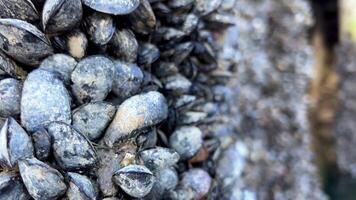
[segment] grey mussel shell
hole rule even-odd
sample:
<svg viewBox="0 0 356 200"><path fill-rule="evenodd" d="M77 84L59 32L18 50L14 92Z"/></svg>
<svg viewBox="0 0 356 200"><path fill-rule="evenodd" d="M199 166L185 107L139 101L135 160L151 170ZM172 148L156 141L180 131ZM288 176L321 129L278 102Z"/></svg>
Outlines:
<svg viewBox="0 0 356 200"><path fill-rule="evenodd" d="M34 66L39 64L41 60L50 55L54 53L50 43L47 39L45 35L33 25L21 20L13 19L0 19L0 48L8 55L14 59L24 64Z"/></svg>
<svg viewBox="0 0 356 200"><path fill-rule="evenodd" d="M42 128L32 134L33 143L35 151L36 158L37 158L40 160L45 160L50 156L51 150L51 139L46 129Z"/></svg>
<svg viewBox="0 0 356 200"><path fill-rule="evenodd" d="M51 72L56 74L60 79L64 81L67 85L70 81L71 74L77 64L77 61L72 57L65 54L55 54L43 60L39 68L44 69Z"/></svg>
<svg viewBox="0 0 356 200"><path fill-rule="evenodd" d="M123 168L116 172L114 176L114 180L116 184L120 186L121 189L131 196L137 198L141 198L147 195L151 190L155 181L155 178L152 173L146 167L138 165L130 165L128 166Z"/></svg>
<svg viewBox="0 0 356 200"><path fill-rule="evenodd" d="M170 167L171 166L175 165L179 160L179 154L173 150L168 148L158 147L154 148L153 148L141 151L139 154L139 156L143 161L146 167L147 167L151 170L155 171Z"/></svg>
<svg viewBox="0 0 356 200"><path fill-rule="evenodd" d="M63 32L71 29L78 24L81 20L83 12L81 0L47 0L44 5L42 13L42 24L43 28L46 33L54 33Z"/></svg>
<svg viewBox="0 0 356 200"><path fill-rule="evenodd" d="M59 121L64 122L70 124L71 122L70 101L68 92L65 87L62 81L57 78L53 73L44 70L38 69L31 72L28 76L24 83L22 94L21 103L21 123L28 131L33 132L37 130L42 127L45 127L49 123L53 121Z"/></svg>
<svg viewBox="0 0 356 200"><path fill-rule="evenodd" d="M17 173L11 172L1 172L0 175L0 199L3 200L28 200L31 198L21 180L21 178Z"/></svg>
<svg viewBox="0 0 356 200"><path fill-rule="evenodd" d="M105 0L83 0L83 3L87 6L91 8L100 12L116 15L122 15L130 13L136 9L140 3L140 0L113 0L109 1Z"/></svg>
<svg viewBox="0 0 356 200"><path fill-rule="evenodd" d="M144 77L142 70L135 64L128 63L124 63L119 61L114 61L116 71L113 84L113 91L119 98L124 99L125 99L139 92L141 85L143 81Z"/></svg>
<svg viewBox="0 0 356 200"><path fill-rule="evenodd" d="M2 166L9 167L14 167L17 163L21 159L33 157L33 147L32 142L30 137L16 121L12 118L8 118L5 123L1 129L0 136L0 162Z"/></svg>
<svg viewBox="0 0 356 200"><path fill-rule="evenodd" d="M198 13L203 16L207 15L211 13L219 8L222 2L222 0L213 0L209 1L203 0L196 0L195 8Z"/></svg>
<svg viewBox="0 0 356 200"><path fill-rule="evenodd" d="M67 194L68 200L96 200L97 198L97 189L93 181L91 180L87 177L86 176L71 172L68 172L69 183L69 187L67 191Z"/></svg>
<svg viewBox="0 0 356 200"><path fill-rule="evenodd" d="M95 12L85 18L84 22L84 26L87 32L88 38L90 41L97 45L104 45L108 43L114 34L115 30L115 25L114 20L112 16L107 14L96 12Z"/></svg>
<svg viewBox="0 0 356 200"><path fill-rule="evenodd" d="M89 140L94 140L100 137L105 129L107 127L114 116L116 110L115 106L105 102L93 102L95 103L90 103L82 106L77 109L73 112L73 127L83 134L87 136Z"/></svg>
<svg viewBox="0 0 356 200"><path fill-rule="evenodd" d="M72 83L72 90L76 98L80 103L84 103L96 101L100 101L104 100L112 88L114 74L115 68L113 62L109 59L103 56L96 55L88 57L80 61L74 70L71 76Z"/></svg>
<svg viewBox="0 0 356 200"><path fill-rule="evenodd" d="M179 179L178 175L175 169L171 167L170 168L166 168L158 171L155 173L156 179L156 181L150 193L144 199L163 199L167 196L165 194L169 191L174 189L178 185Z"/></svg>
<svg viewBox="0 0 356 200"><path fill-rule="evenodd" d="M59 166L63 169L70 170L74 170L87 169L94 166L96 163L96 155L94 149L91 145L87 138L80 133L75 130L70 126L64 123L52 122L48 127L48 132L51 137L53 142L52 147L54 156Z"/></svg>
<svg viewBox="0 0 356 200"><path fill-rule="evenodd" d="M198 168L194 168L184 173L182 179L180 183L183 187L188 188L192 188L195 193L195 198L193 199L201 199L208 194L211 185L212 179L208 173L202 169Z"/></svg>
<svg viewBox="0 0 356 200"><path fill-rule="evenodd" d="M22 87L22 83L19 81L15 79L11 78L7 78L0 81L0 116L2 117L6 117L15 116L19 114L20 114L20 104Z"/></svg>
<svg viewBox="0 0 356 200"><path fill-rule="evenodd" d="M137 9L128 15L128 18L131 24L131 28L136 32L142 34L147 34L151 33L154 29L156 25L156 18L150 4L147 0L141 0L141 2Z"/></svg>
<svg viewBox="0 0 356 200"><path fill-rule="evenodd" d="M18 19L30 22L34 22L39 20L39 15L37 10L33 3L29 0L0 0L0 18L11 18Z"/></svg>
<svg viewBox="0 0 356 200"><path fill-rule="evenodd" d="M169 139L170 147L177 151L181 158L182 159L188 159L192 157L198 152L201 147L203 143L203 135L200 129L196 127L192 126L184 126L175 130Z"/></svg>
<svg viewBox="0 0 356 200"><path fill-rule="evenodd" d="M57 199L64 194L67 188L62 175L59 171L40 161L35 158L26 159L19 162L19 168L20 174L25 185L30 195L35 199L41 199L52 200Z"/></svg>
<svg viewBox="0 0 356 200"><path fill-rule="evenodd" d="M127 29L117 29L112 38L109 44L110 48L115 57L125 62L135 63L137 59L138 48L138 44L134 34L131 30Z"/></svg>
<svg viewBox="0 0 356 200"><path fill-rule="evenodd" d="M155 125L167 118L168 112L168 106L165 98L162 94L158 92L153 91L147 93L133 96L124 101L119 107L117 111L114 119L107 130L104 137L104 141L106 145L111 146L115 143L124 138L131 137L133 132L140 129Z"/></svg>
<svg viewBox="0 0 356 200"><path fill-rule="evenodd" d="M23 79L27 74L27 72L25 71L20 67L11 59L5 54L1 51L0 52L0 79L2 75L3 76L9 76L14 78Z"/></svg>

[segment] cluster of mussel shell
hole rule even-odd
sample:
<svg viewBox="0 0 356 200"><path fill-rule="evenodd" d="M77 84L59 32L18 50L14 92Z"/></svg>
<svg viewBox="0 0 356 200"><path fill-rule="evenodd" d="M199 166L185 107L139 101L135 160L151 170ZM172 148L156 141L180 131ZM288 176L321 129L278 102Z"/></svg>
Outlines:
<svg viewBox="0 0 356 200"><path fill-rule="evenodd" d="M216 55L215 40L211 25L220 30L231 24L218 10L223 5L221 0L48 0L0 0L0 148L0 199L14 200L35 199L67 199L71 200L112 199L200 199L208 196L214 182L214 169L213 158L219 142L204 127L218 122L218 101L221 101L221 88L215 85L223 85L230 78L230 72L220 65Z"/></svg>

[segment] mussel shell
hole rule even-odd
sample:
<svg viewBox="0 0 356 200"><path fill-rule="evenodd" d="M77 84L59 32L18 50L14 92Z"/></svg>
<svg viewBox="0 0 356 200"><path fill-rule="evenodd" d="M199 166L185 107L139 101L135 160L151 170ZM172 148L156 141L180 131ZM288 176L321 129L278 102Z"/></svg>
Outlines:
<svg viewBox="0 0 356 200"><path fill-rule="evenodd" d="M0 175L0 199L3 200L28 200L31 198L21 180L21 178L17 173L11 172L1 172Z"/></svg>
<svg viewBox="0 0 356 200"><path fill-rule="evenodd" d="M20 103L21 99L22 83L19 81L15 79L11 78L7 78L7 79L0 80L0 116L3 117L15 116L20 114Z"/></svg>
<svg viewBox="0 0 356 200"><path fill-rule="evenodd" d="M138 33L143 34L147 34L151 33L154 29L156 25L156 18L150 4L147 0L141 0L141 2L137 9L128 15L128 18L131 25L132 30L133 30Z"/></svg>
<svg viewBox="0 0 356 200"><path fill-rule="evenodd" d="M45 126L49 123L53 121L59 121L71 124L70 102L70 98L68 92L65 87L62 81L57 78L57 76L50 72L40 69L38 69L33 71L28 75L23 87L21 101L21 124L25 127L28 132L33 132Z"/></svg>
<svg viewBox="0 0 356 200"><path fill-rule="evenodd" d="M93 181L91 180L87 177L78 173L68 172L69 181L69 187L67 191L67 196L69 200L93 200L97 199L98 193L97 194L97 189Z"/></svg>
<svg viewBox="0 0 356 200"><path fill-rule="evenodd" d="M153 171L157 171L166 168L170 167L176 164L179 160L179 154L173 150L168 148L158 147L155 148L147 149L140 152L139 155L140 159L142 159L146 167Z"/></svg>
<svg viewBox="0 0 356 200"><path fill-rule="evenodd" d="M135 10L139 5L140 4L140 0L113 0L109 1L105 0L83 0L83 4L97 11L109 14L118 15L123 15L128 14Z"/></svg>
<svg viewBox="0 0 356 200"><path fill-rule="evenodd" d="M115 30L115 25L114 20L112 16L107 14L96 12L95 12L85 18L84 22L84 26L87 32L88 38L90 41L97 45L104 45L108 43L111 39L114 34Z"/></svg>
<svg viewBox="0 0 356 200"><path fill-rule="evenodd" d="M158 48L154 45L149 43L144 43L139 46L137 61L138 65L142 65L143 66L149 65L155 62L160 56L160 52Z"/></svg>
<svg viewBox="0 0 356 200"><path fill-rule="evenodd" d="M14 167L17 163L21 159L33 157L33 147L31 139L27 133L23 129L13 118L8 118L5 122L4 126L1 128L0 137L0 160L1 164L10 167Z"/></svg>
<svg viewBox="0 0 356 200"><path fill-rule="evenodd" d="M115 69L113 62L109 59L103 56L95 55L96 56L91 56L84 59L79 62L74 70L71 75L72 87L72 91L79 103L84 103L96 101L100 101L104 100L112 88L113 80Z"/></svg>
<svg viewBox="0 0 356 200"><path fill-rule="evenodd" d="M168 2L168 6L173 9L175 10L178 9L178 11L182 11L189 10L195 2L195 0L172 0Z"/></svg>
<svg viewBox="0 0 356 200"><path fill-rule="evenodd" d="M187 34L191 34L193 31L197 29L199 22L199 17L197 15L193 14L188 14L186 17L184 22L181 28L183 32Z"/></svg>
<svg viewBox="0 0 356 200"><path fill-rule="evenodd" d="M32 134L33 143L36 157L37 158L40 160L45 160L50 156L51 150L51 139L46 129L42 128Z"/></svg>
<svg viewBox="0 0 356 200"><path fill-rule="evenodd" d="M78 24L81 20L83 12L81 0L47 0L44 5L42 13L42 24L43 28L46 33L57 33L66 31L71 29Z"/></svg>
<svg viewBox="0 0 356 200"><path fill-rule="evenodd" d="M152 148L156 146L157 140L157 132L154 130L144 133L140 134L136 139L136 142L138 146L142 149Z"/></svg>
<svg viewBox="0 0 356 200"><path fill-rule="evenodd" d="M131 30L127 29L117 29L114 34L109 44L109 49L112 51L113 55L122 61L127 62L135 63L137 59L138 48L138 44L134 34Z"/></svg>
<svg viewBox="0 0 356 200"><path fill-rule="evenodd" d="M39 20L39 15L37 10L33 3L29 0L0 0L0 18L11 18L18 19L30 22L35 22Z"/></svg>
<svg viewBox="0 0 356 200"><path fill-rule="evenodd" d="M183 42L185 43L178 44L173 48L165 51L162 53L162 57L171 59L176 65L180 65L190 54L194 48L194 44L191 42Z"/></svg>
<svg viewBox="0 0 356 200"><path fill-rule="evenodd" d="M116 110L115 106L105 102L94 102L82 106L76 109L73 113L73 127L80 132L88 137L89 140L94 140L100 137L105 129L107 127L114 116Z"/></svg>
<svg viewBox="0 0 356 200"><path fill-rule="evenodd" d="M1 51L0 52L0 77L3 76L7 76L20 79L24 79L27 74L27 72L25 71L20 67L11 59L5 54Z"/></svg>
<svg viewBox="0 0 356 200"><path fill-rule="evenodd" d="M45 35L33 25L21 20L13 19L0 19L0 48L8 55L14 59L24 64L33 66L39 64L41 60L50 55L54 53L50 43L47 39Z"/></svg>
<svg viewBox="0 0 356 200"><path fill-rule="evenodd" d="M137 198L141 198L147 195L151 190L155 181L155 177L153 176L152 172L147 169L146 167L138 165L130 165L128 166L123 168L116 172L114 176L114 180L116 184L120 186L121 189L131 196Z"/></svg>
<svg viewBox="0 0 356 200"><path fill-rule="evenodd" d="M179 125L188 125L197 124L202 122L206 119L207 115L205 112L200 112L191 111L187 112L180 114L177 123Z"/></svg>
<svg viewBox="0 0 356 200"><path fill-rule="evenodd" d="M181 181L180 184L185 187L192 188L195 192L195 199L201 199L208 194L212 181L212 179L209 174L205 171L199 168L194 168L184 173Z"/></svg>
<svg viewBox="0 0 356 200"><path fill-rule="evenodd" d="M111 146L115 143L122 139L134 136L133 132L151 126L155 125L167 118L168 112L168 106L165 98L162 94L158 92L153 91L146 93L142 94L131 97L124 101L119 107L117 111L114 119L111 123L106 132L104 137L104 141L106 145Z"/></svg>
<svg viewBox="0 0 356 200"><path fill-rule="evenodd" d="M123 100L139 92L139 90L144 79L142 70L135 64L128 63L124 63L119 61L114 61L116 72L114 78L113 87L112 89L115 94Z"/></svg>
<svg viewBox="0 0 356 200"><path fill-rule="evenodd" d="M180 95L181 94L188 93L192 84L186 77L180 74L175 74L177 75L170 76L163 79L164 88L169 92Z"/></svg>
<svg viewBox="0 0 356 200"><path fill-rule="evenodd" d="M192 157L198 152L201 147L203 143L203 134L199 128L192 126L184 126L175 130L169 139L170 147L174 149L180 156L180 158L184 160Z"/></svg>
<svg viewBox="0 0 356 200"><path fill-rule="evenodd" d="M53 55L48 57L44 60L41 63L39 68L42 69L49 71L58 75L58 77L62 80L67 84L69 84L70 80L71 74L77 64L77 61L72 57L65 54L55 54Z"/></svg>
<svg viewBox="0 0 356 200"><path fill-rule="evenodd" d="M203 0L196 0L195 4L195 8L198 14L202 16L208 15L209 14L218 9L222 3L223 0L213 0L209 1Z"/></svg>
<svg viewBox="0 0 356 200"><path fill-rule="evenodd" d="M78 29L76 29L64 35L53 37L53 42L54 46L62 52L68 53L69 54L73 57L77 59L81 59L82 58L86 55L88 44L88 40L86 36L83 32Z"/></svg>
<svg viewBox="0 0 356 200"><path fill-rule="evenodd" d="M232 15L217 13L213 13L204 18L207 28L211 29L209 30L214 30L221 31L226 28L235 24L235 17L236 16ZM218 27L220 28L217 28Z"/></svg>
<svg viewBox="0 0 356 200"><path fill-rule="evenodd" d="M19 168L20 174L25 185L30 195L35 199L44 199L53 200L58 198L64 194L67 188L62 175L59 171L40 161L35 158L30 158L32 159L27 159L19 161Z"/></svg>
<svg viewBox="0 0 356 200"><path fill-rule="evenodd" d="M172 190L177 186L179 179L178 175L175 169L171 167L170 168L166 168L156 172L155 177L156 175L156 181L150 193L145 197L144 198L145 200L154 199L165 199L166 195L165 195L168 191Z"/></svg>
<svg viewBox="0 0 356 200"><path fill-rule="evenodd" d="M53 142L52 147L54 156L58 164L62 169L71 170L76 170L87 169L94 166L96 163L96 155L94 149L89 142L86 137L85 137L70 126L66 124L58 122L52 122L48 127L48 132L51 137Z"/></svg>
<svg viewBox="0 0 356 200"><path fill-rule="evenodd" d="M173 75L178 73L178 71L179 71L177 67L174 63L164 62L160 62L153 66L153 68L154 74L158 77L165 77Z"/></svg>

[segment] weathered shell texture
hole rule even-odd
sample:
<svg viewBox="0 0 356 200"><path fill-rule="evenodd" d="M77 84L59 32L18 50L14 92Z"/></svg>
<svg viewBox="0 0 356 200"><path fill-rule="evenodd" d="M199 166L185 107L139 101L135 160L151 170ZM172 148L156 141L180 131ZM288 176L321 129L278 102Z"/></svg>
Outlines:
<svg viewBox="0 0 356 200"><path fill-rule="evenodd" d="M169 76L163 79L163 83L165 87L166 90L177 94L181 94L189 92L190 88L192 85L192 83L184 76L180 74L175 74L177 75Z"/></svg>
<svg viewBox="0 0 356 200"><path fill-rule="evenodd" d="M98 178L97 182L98 180L99 187L105 197L108 196L108 197L116 195L118 191L115 185L114 186L113 178L112 178L115 172L119 170L121 167L120 163L121 159L119 154L115 153L112 149L108 150L104 149L98 149L98 153L97 151L99 161L98 162L97 172Z"/></svg>
<svg viewBox="0 0 356 200"><path fill-rule="evenodd" d="M146 0L141 0L141 2L137 9L128 15L128 18L131 24L131 28L136 32L142 34L147 34L151 33L154 29L156 25L156 18L151 7L150 3Z"/></svg>
<svg viewBox="0 0 356 200"><path fill-rule="evenodd" d="M42 128L32 134L33 143L35 151L36 158L37 158L40 160L45 160L50 156L51 150L51 139L46 129Z"/></svg>
<svg viewBox="0 0 356 200"><path fill-rule="evenodd" d="M64 169L69 170L75 170L86 169L92 167L96 164L96 155L94 149L91 145L89 141L80 133L75 130L70 126L64 123L52 122L48 127L48 132L52 138L52 147L54 156L59 166Z"/></svg>
<svg viewBox="0 0 356 200"><path fill-rule="evenodd" d="M222 2L222 0L213 0L209 1L203 0L196 0L196 10L199 14L204 16L211 13L212 12L218 9Z"/></svg>
<svg viewBox="0 0 356 200"><path fill-rule="evenodd" d="M59 121L64 122L70 124L71 122L70 101L68 92L64 86L63 82L56 77L53 73L40 69L38 69L31 72L28 76L24 83L22 92L21 105L21 123L29 132L33 132L37 130L42 127L45 127L49 123L53 121Z"/></svg>
<svg viewBox="0 0 356 200"><path fill-rule="evenodd" d="M162 169L173 166L174 165L179 161L179 154L173 150L168 148L158 147L150 149L144 150L139 153L140 158L142 159L146 167L150 168L149 169L154 171Z"/></svg>
<svg viewBox="0 0 356 200"><path fill-rule="evenodd" d="M64 194L67 188L62 175L59 171L40 161L35 158L30 159L26 159L19 162L19 168L20 174L25 185L30 195L35 199L45 199L52 200L56 199Z"/></svg>
<svg viewBox="0 0 356 200"><path fill-rule="evenodd" d="M67 191L67 197L71 200L84 200L88 199L91 200L95 200L97 197L97 190L95 186L91 180L87 177L83 175L77 173L69 172L68 175L70 181L68 190Z"/></svg>
<svg viewBox="0 0 356 200"><path fill-rule="evenodd" d="M112 88L113 79L115 70L115 67L112 61L106 57L97 55L88 57L80 61L76 67L71 75L72 85L72 90L77 100L81 103L96 101L100 101L104 100Z"/></svg>
<svg viewBox="0 0 356 200"><path fill-rule="evenodd" d="M3 200L26 200L30 199L30 196L27 191L20 178L19 174L12 172L1 172L0 175L0 199Z"/></svg>
<svg viewBox="0 0 356 200"><path fill-rule="evenodd" d="M165 98L162 94L158 92L153 91L147 93L133 96L123 102L119 107L117 111L114 119L107 130L104 137L104 141L106 145L111 146L117 142L121 139L126 138L131 136L130 134L137 130L160 123L162 121L167 118L168 112L168 108L167 103Z"/></svg>
<svg viewBox="0 0 356 200"><path fill-rule="evenodd" d="M15 19L0 19L0 48L8 55L14 59L24 64L33 66L39 64L41 60L54 53L49 41L44 34L34 26L24 21L19 20Z"/></svg>
<svg viewBox="0 0 356 200"><path fill-rule="evenodd" d="M10 167L14 167L19 160L26 158L33 157L33 147L31 139L27 133L23 129L13 118L8 118L5 123L1 130L0 135L0 141L1 145L0 150L0 160L1 164Z"/></svg>
<svg viewBox="0 0 356 200"><path fill-rule="evenodd" d="M198 168L194 168L184 173L181 181L181 185L192 188L195 192L196 194L195 199L200 199L204 197L209 191L212 180L209 174L205 171L201 169Z"/></svg>
<svg viewBox="0 0 356 200"><path fill-rule="evenodd" d="M177 129L172 134L169 139L170 146L178 152L182 160L183 159L188 159L195 155L201 147L203 142L202 133L200 129L196 127L192 126L185 126Z"/></svg>
<svg viewBox="0 0 356 200"><path fill-rule="evenodd" d="M112 16L107 14L96 12L94 12L85 19L84 25L86 29L90 41L97 45L104 45L108 43L111 39L114 34L115 30L115 25L114 20Z"/></svg>
<svg viewBox="0 0 356 200"><path fill-rule="evenodd" d="M130 13L136 9L139 5L140 4L140 0L91 0L83 0L83 3L87 6L91 8L100 12L116 15L122 15Z"/></svg>
<svg viewBox="0 0 356 200"><path fill-rule="evenodd" d="M42 13L42 26L46 33L56 33L65 31L69 30L78 24L81 20L83 12L81 0L47 0L44 5Z"/></svg>
<svg viewBox="0 0 356 200"><path fill-rule="evenodd" d="M20 114L20 104L22 87L22 83L19 81L15 79L11 78L7 78L0 81L0 116L3 117L15 116L19 114Z"/></svg>
<svg viewBox="0 0 356 200"><path fill-rule="evenodd" d="M39 15L37 10L33 3L29 0L0 0L0 18L13 18L23 20L30 22L34 22L39 20Z"/></svg>
<svg viewBox="0 0 356 200"><path fill-rule="evenodd" d="M156 61L160 56L160 52L158 48L154 45L149 43L144 43L139 46L138 55L137 61L138 65L149 65Z"/></svg>
<svg viewBox="0 0 356 200"><path fill-rule="evenodd" d="M175 169L173 168L164 168L166 169L159 170L159 171L155 173L156 179L155 183L149 195L146 196L145 199L164 199L165 195L165 193L171 190L172 190L178 185L179 179L178 175Z"/></svg>
<svg viewBox="0 0 356 200"><path fill-rule="evenodd" d="M139 90L143 81L143 73L141 69L135 64L129 63L125 63L118 61L114 61L116 71L113 84L113 92L119 97L124 99L129 97L139 92Z"/></svg>
<svg viewBox="0 0 356 200"><path fill-rule="evenodd" d="M73 57L79 59L83 58L86 54L87 49L88 45L88 40L86 36L81 30L77 29L74 30L64 35L54 37L53 40L53 44L59 51L67 53Z"/></svg>
<svg viewBox="0 0 356 200"><path fill-rule="evenodd" d="M65 54L55 54L53 55L48 57L42 61L39 68L42 69L49 71L53 73L56 73L58 77L66 83L68 84L69 83L71 74L77 64L77 61L72 57Z"/></svg>
<svg viewBox="0 0 356 200"><path fill-rule="evenodd" d="M4 76L6 77L10 77L22 79L26 76L27 73L20 67L11 59L5 54L1 51L0 52L0 77Z"/></svg>
<svg viewBox="0 0 356 200"><path fill-rule="evenodd" d="M104 102L93 102L95 103L90 103L82 106L77 109L73 112L73 127L81 133L87 136L89 140L94 140L100 137L103 132L113 118L116 111L116 107L108 103Z"/></svg>
<svg viewBox="0 0 356 200"><path fill-rule="evenodd" d="M121 187L121 189L131 196L138 198L141 198L147 195L151 190L155 181L155 178L152 173L146 167L138 165L130 165L128 166L123 168L116 172L114 178L115 182Z"/></svg>
<svg viewBox="0 0 356 200"><path fill-rule="evenodd" d="M109 44L111 50L114 55L115 56L122 61L126 62L135 63L137 58L138 47L138 43L133 32L131 30L127 29L117 29L114 34Z"/></svg>

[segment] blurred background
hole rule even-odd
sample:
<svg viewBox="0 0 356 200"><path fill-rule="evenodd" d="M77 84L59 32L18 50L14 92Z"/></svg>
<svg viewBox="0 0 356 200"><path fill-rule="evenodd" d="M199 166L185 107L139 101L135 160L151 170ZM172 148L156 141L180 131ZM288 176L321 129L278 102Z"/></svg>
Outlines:
<svg viewBox="0 0 356 200"><path fill-rule="evenodd" d="M223 142L224 152L217 165L217 175L222 181L221 194L227 199L242 199L246 200L261 199L338 199L347 200L356 199L356 0L226 0L223 5L226 10L233 8L236 24L230 28L221 40L221 56L236 66L235 79L230 83L231 93L229 97L232 101L226 105L230 116L226 124L217 133Z"/></svg>

